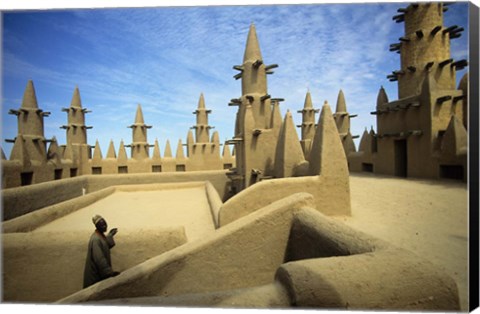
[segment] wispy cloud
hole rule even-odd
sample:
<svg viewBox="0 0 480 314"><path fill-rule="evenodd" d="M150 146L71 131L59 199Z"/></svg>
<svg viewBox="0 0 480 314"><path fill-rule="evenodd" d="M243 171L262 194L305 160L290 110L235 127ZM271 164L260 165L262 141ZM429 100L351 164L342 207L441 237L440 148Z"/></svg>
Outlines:
<svg viewBox="0 0 480 314"><path fill-rule="evenodd" d="M339 89L345 92L348 110L360 116L352 122L352 133L361 134L365 126L375 125L374 119L369 113L373 108L380 85L385 85L391 99L395 98L396 85L387 81L385 75L399 67L398 55L388 51L389 44L397 41L404 29L390 19L396 12L397 4L366 4L250 6L222 6L179 8L156 8L58 11L7 15L5 20L3 61L4 99L21 99L26 80L33 77L40 103L48 105L52 109L68 106L74 87L79 86L84 106L94 111L87 116L87 124L95 126L88 134L92 145L97 137L105 152L112 137L117 148L121 138L127 143L131 140L131 130L125 127L133 122L137 103L142 105L146 123L154 126L149 132L149 140L159 139L162 148L168 137L174 150L179 138L185 139L189 127L196 122L192 111L196 108L200 92L204 93L207 107L213 111L210 122L220 134L221 140L232 137L236 110L227 106L229 99L240 96L240 81L234 81L232 66L242 62L249 24L254 21L265 62L281 65L268 80L269 94L287 99L282 105L282 114L288 109L294 111L302 107L308 88L312 94L314 105L318 108L327 99L334 110ZM56 126L46 128L46 136L64 140L64 131L56 128L66 123L66 114L53 112L47 123ZM15 136L17 120L2 118L3 137ZM465 42L452 43L452 55L460 59L467 50ZM2 116L16 103L5 101ZM42 39L52 45L41 45ZM298 122L301 116L293 116Z"/></svg>

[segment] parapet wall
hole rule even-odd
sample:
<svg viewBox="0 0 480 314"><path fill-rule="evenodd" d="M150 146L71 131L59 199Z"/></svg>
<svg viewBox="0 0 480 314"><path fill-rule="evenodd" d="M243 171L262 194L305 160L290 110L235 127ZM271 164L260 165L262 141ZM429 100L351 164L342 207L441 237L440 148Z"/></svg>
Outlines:
<svg viewBox="0 0 480 314"><path fill-rule="evenodd" d="M154 258L128 270L117 277L106 280L87 288L59 301L65 304L109 299L139 297L144 296L166 296L200 292L207 292L257 286L272 282L277 268L283 263L289 235L293 213L304 206L311 206L313 200L311 196L304 193L291 196L280 200L264 208L253 215L244 218L219 229L214 233L201 240L191 242Z"/></svg>
<svg viewBox="0 0 480 314"><path fill-rule="evenodd" d="M97 201L104 198L113 193L116 190L113 187L104 189L90 194L78 197L33 211L3 222L2 225L3 233L9 233L28 232L34 230L39 227L71 213L84 207L88 206Z"/></svg>
<svg viewBox="0 0 480 314"><path fill-rule="evenodd" d="M296 193L304 192L311 194L314 198L314 208L326 215L334 216L337 215L350 215L351 211L350 202L350 197L349 180L348 176L331 176L320 175L316 176L275 179L262 181L251 186L247 189L242 191L224 203L220 209L219 216L219 226L223 226L231 222L249 214L275 201Z"/></svg>
<svg viewBox="0 0 480 314"><path fill-rule="evenodd" d="M228 178L226 175L226 170L220 170L216 171L204 171L173 173L143 174L99 175L89 175L56 181L40 183L35 185L9 189L0 191L3 202L3 220L6 221L35 211L42 208L64 202L83 195L84 192L88 194L94 192L102 190L111 186L124 185L185 182L200 181L209 181L222 199L226 199L228 192Z"/></svg>
<svg viewBox="0 0 480 314"><path fill-rule="evenodd" d="M2 234L3 272L8 275L3 277L3 302L46 302L50 303L83 289L83 276L88 240L91 231L59 232L34 232L25 233L14 233ZM116 245L112 252L113 269L119 271L123 271L147 260L181 245L187 242L184 227L173 227L151 230L145 229L127 232L124 230L116 235Z"/></svg>
<svg viewBox="0 0 480 314"><path fill-rule="evenodd" d="M191 242L154 258L128 270L116 277L108 279L58 301L64 304L86 302L118 304L125 300L130 305L155 304L159 305L241 307L268 306L272 301L285 307L363 310L417 310L456 311L460 310L457 287L454 281L433 264L408 251L362 233L322 214L313 208L314 198L306 193L299 193L279 200L225 226L200 241Z"/></svg>
<svg viewBox="0 0 480 314"><path fill-rule="evenodd" d="M42 208L78 197L82 195L88 184L87 177L83 176L57 181L52 181L24 187L14 188L3 190L1 192L1 197L3 201L2 207L3 215L3 220L9 220L14 218L34 211L38 209Z"/></svg>

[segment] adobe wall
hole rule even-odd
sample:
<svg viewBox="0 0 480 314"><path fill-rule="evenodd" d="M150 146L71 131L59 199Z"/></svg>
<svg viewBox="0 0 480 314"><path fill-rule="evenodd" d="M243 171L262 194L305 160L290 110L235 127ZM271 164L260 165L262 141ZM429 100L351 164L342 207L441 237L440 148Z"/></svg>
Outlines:
<svg viewBox="0 0 480 314"><path fill-rule="evenodd" d="M222 198L227 193L226 189L228 178L226 175L226 170L218 170L214 171L205 171L185 172L163 173L128 174L110 175L88 176L88 193L100 190L113 185L130 185L141 184L185 182L197 181L209 181L217 191Z"/></svg>
<svg viewBox="0 0 480 314"><path fill-rule="evenodd" d="M207 196L207 197L210 207L212 215L212 219L215 223L215 227L218 228L220 227L219 222L219 213L220 209L223 204L223 203L217 191L211 183L207 181L205 185Z"/></svg>
<svg viewBox="0 0 480 314"><path fill-rule="evenodd" d="M458 291L455 281L430 262L419 257L411 252L394 246L388 243L352 229L341 223L320 215L311 208L305 208L295 214L290 240L293 250L289 250L288 258L289 262L282 265L276 273L276 279L284 285L289 293L291 303L302 308L309 307L339 309L380 310L437 310L449 311L460 310Z"/></svg>
<svg viewBox="0 0 480 314"><path fill-rule="evenodd" d="M3 302L53 302L82 289L83 285L83 274L90 232L31 232L27 233L2 233L3 261ZM159 254L166 252L187 242L184 227L173 227L159 230L144 230L129 232L119 232L115 237L117 245L111 250L112 262L114 270L123 271Z"/></svg>
<svg viewBox="0 0 480 314"><path fill-rule="evenodd" d="M113 193L116 190L112 187L82 196L81 196L33 211L3 222L2 225L3 233L28 232L34 230L39 227L87 206L94 203L99 200L104 198Z"/></svg>
<svg viewBox="0 0 480 314"><path fill-rule="evenodd" d="M201 240L189 243L154 258L123 273L117 277L106 280L63 299L59 303L67 304L81 302L110 299L160 295L166 296L197 292L206 292L233 289L256 286L272 282L276 270L284 261L285 255L293 213L303 207L313 205L313 198L307 194L301 193L275 202L259 211L254 215L246 217L219 229L213 234Z"/></svg>
<svg viewBox="0 0 480 314"><path fill-rule="evenodd" d="M212 185L218 193L222 199L226 199L228 193L227 188L228 178L224 169L217 171L206 171L174 173L103 175L90 175L66 179L58 181L51 181L23 187L7 189L1 191L1 195L3 202L3 206L4 220L9 220L45 207L50 206L81 196L84 188L86 193L90 193L98 191L114 185L127 185L176 182L205 181L210 181Z"/></svg>
<svg viewBox="0 0 480 314"><path fill-rule="evenodd" d="M1 197L3 201L2 207L3 211L3 219L8 220L23 215L41 208L62 202L82 195L82 189L86 188L88 184L86 176L82 176L58 181L53 181L41 183L29 186L7 189L1 191Z"/></svg>
<svg viewBox="0 0 480 314"><path fill-rule="evenodd" d="M406 250L387 250L375 253L374 260L371 254L354 255L340 261L334 258L302 260L282 265L277 274L277 278L288 288L292 303L302 308L312 307L316 308L374 310L404 311L413 310L454 311L460 310L457 288L453 279L438 270L433 264L423 261Z"/></svg>
<svg viewBox="0 0 480 314"><path fill-rule="evenodd" d="M259 182L234 196L224 203L219 212L219 225L223 226L251 213L275 201L296 193L304 192L311 194L314 198L314 208L326 215L350 215L350 197L349 180L348 176L336 177L332 177L319 175L319 176L298 177L266 180Z"/></svg>
<svg viewBox="0 0 480 314"><path fill-rule="evenodd" d="M191 242L126 271L120 275L78 292L57 302L63 304L90 302L98 304L174 305L180 306L263 307L276 306L305 308L309 307L333 309L430 310L456 311L460 310L457 287L454 281L433 264L407 251L353 229L336 220L327 217L311 207L314 203L313 198L304 192L280 200L226 226L202 241Z"/></svg>

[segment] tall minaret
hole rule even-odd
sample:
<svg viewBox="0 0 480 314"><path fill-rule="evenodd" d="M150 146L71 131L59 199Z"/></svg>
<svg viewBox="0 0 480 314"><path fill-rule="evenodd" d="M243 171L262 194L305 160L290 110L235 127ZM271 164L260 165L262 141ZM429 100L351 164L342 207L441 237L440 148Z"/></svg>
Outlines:
<svg viewBox="0 0 480 314"><path fill-rule="evenodd" d="M149 145L147 141L147 129L152 127L145 124L141 106L142 105L138 104L135 119L135 123L128 127L132 129L132 138L133 140L131 146L130 144L131 149L131 153L132 159L144 159L149 157Z"/></svg>
<svg viewBox="0 0 480 314"><path fill-rule="evenodd" d="M302 113L302 124L297 126L301 128L301 139L300 141L305 158L307 158L310 152L313 139L315 132L315 114L319 112L319 109L314 109L313 106L310 92L308 91L306 95L303 109L298 111L298 113Z"/></svg>
<svg viewBox="0 0 480 314"><path fill-rule="evenodd" d="M270 97L267 90L267 82L266 75L272 73L271 69L277 67L277 65L266 66L263 61L254 24L251 24L249 31L242 65L233 68L242 72L234 78L242 78L242 93L241 102L244 107L251 105L256 128L265 129L271 127L271 110L272 112ZM244 114L245 107L242 111Z"/></svg>
<svg viewBox="0 0 480 314"><path fill-rule="evenodd" d="M403 36L399 38L399 42L391 45L389 50L399 52L401 57L401 69L392 72L388 77L392 82L398 80L398 98L400 99L420 94L420 86L426 75L432 76L435 80L436 85L438 89L450 90L455 89L456 80L455 77L455 69L466 66L466 60L455 61L451 58L450 51L450 39L459 38L463 29L455 25L448 27L443 27L443 13L449 8L441 2L430 2L432 3L414 4L410 4L408 7L399 9L400 13L392 18L397 22L405 22L405 31Z"/></svg>
<svg viewBox="0 0 480 314"><path fill-rule="evenodd" d="M355 117L358 115L351 115L348 113L344 94L342 89L340 90L337 98L336 111L333 115L339 134L341 140L347 157L349 153L355 151L355 145L353 141L354 138L358 138L360 136L353 136L350 132L350 119Z"/></svg>
<svg viewBox="0 0 480 314"><path fill-rule="evenodd" d="M91 112L86 109L82 108L82 106L79 89L77 85L74 91L73 98L72 96L71 104L69 108L63 108L62 111L67 112L68 116L67 118L68 124L61 127L61 128L66 129L67 145L73 144L82 145L87 145L87 130L92 128L85 125L85 113Z"/></svg>
<svg viewBox="0 0 480 314"><path fill-rule="evenodd" d="M272 111L272 101L278 106L280 99L273 101L268 93L266 75L273 73L272 69L279 65L265 65L261 53L254 24L250 24L242 65L232 67L241 72L234 76L235 79L242 79L242 96L238 99L232 99L230 105L239 106L235 126L235 136L229 143L235 144L236 158L236 170L231 177L236 190L239 191L260 180L272 177L274 173L272 162L275 158L275 153L279 131L281 125L276 117L280 117L277 106Z"/></svg>
<svg viewBox="0 0 480 314"><path fill-rule="evenodd" d="M17 115L18 121L18 133L17 137L21 136L24 140L24 144L14 140L9 140L9 142L15 142L14 147L12 151L16 150L15 145L20 145L24 146L32 161L46 162L46 143L47 141L44 136L44 117L50 115L50 112L43 112L38 106L34 85L32 80L29 80L26 87L20 109L16 110L10 109L9 114Z"/></svg>
<svg viewBox="0 0 480 314"><path fill-rule="evenodd" d="M344 94L342 90L340 90L337 98L336 109L334 116L338 131L341 137L342 138L347 135L350 129L350 119L349 115L347 111L345 98Z"/></svg>
<svg viewBox="0 0 480 314"><path fill-rule="evenodd" d="M376 110L377 111L370 113L372 114L376 114L377 116L376 121L377 119L377 129L382 135L384 132L384 130L388 128L388 124L392 124L388 120L386 116L386 115L389 111L388 109L388 105L389 101L388 96L383 86L381 86L377 95ZM362 137L363 139L363 134Z"/></svg>
<svg viewBox="0 0 480 314"><path fill-rule="evenodd" d="M201 93L199 101L197 110L192 113L196 115L196 125L191 128L195 128L195 135L196 143L208 143L210 140L209 131L212 127L208 125L208 115L212 111L205 108L205 102L203 93Z"/></svg>

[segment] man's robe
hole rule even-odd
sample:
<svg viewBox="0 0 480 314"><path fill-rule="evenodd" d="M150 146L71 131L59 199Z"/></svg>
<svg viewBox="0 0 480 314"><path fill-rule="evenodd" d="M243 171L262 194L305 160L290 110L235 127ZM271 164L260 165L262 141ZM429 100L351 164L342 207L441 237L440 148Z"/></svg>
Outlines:
<svg viewBox="0 0 480 314"><path fill-rule="evenodd" d="M115 244L112 236L108 235L106 236L97 230L91 235L89 242L87 255L84 272L84 276L83 289L113 275L113 272L111 264L110 250Z"/></svg>

